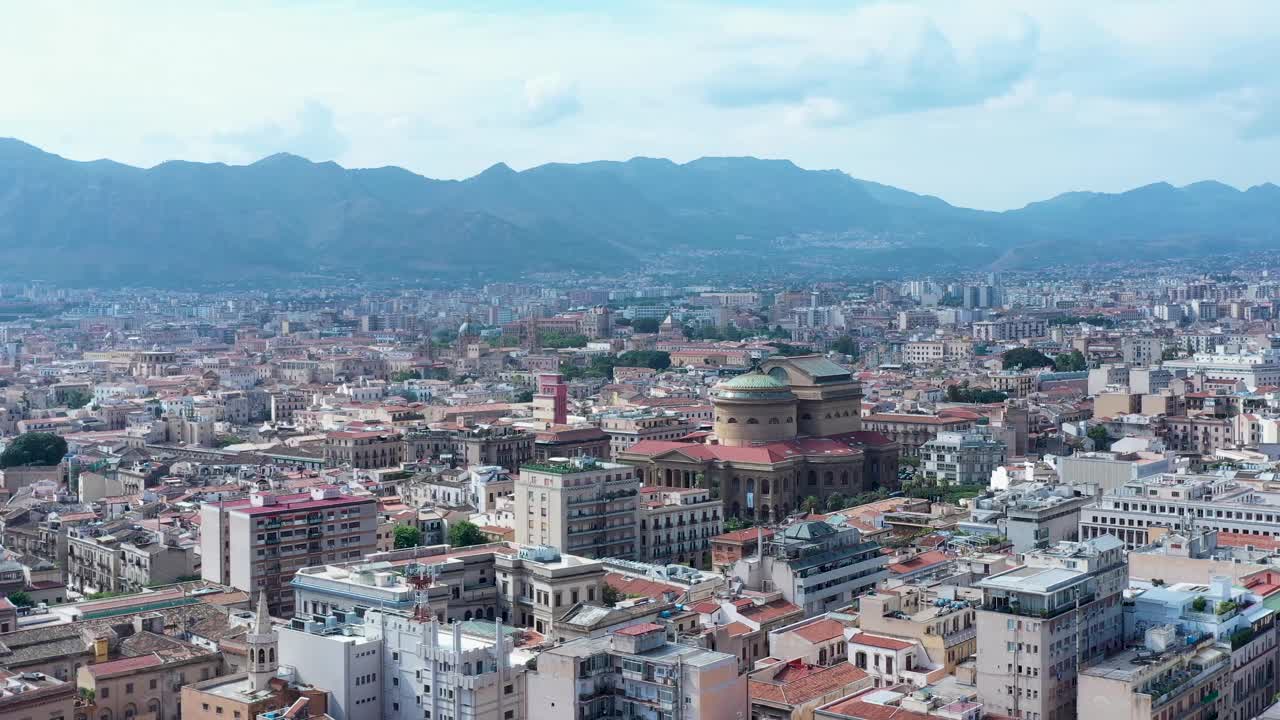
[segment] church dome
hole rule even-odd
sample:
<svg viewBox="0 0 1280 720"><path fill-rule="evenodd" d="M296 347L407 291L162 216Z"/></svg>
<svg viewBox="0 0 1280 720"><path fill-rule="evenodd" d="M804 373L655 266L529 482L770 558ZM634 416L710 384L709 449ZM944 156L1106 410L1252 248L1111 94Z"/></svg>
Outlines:
<svg viewBox="0 0 1280 720"><path fill-rule="evenodd" d="M789 385L767 374L757 371L753 371L732 378L719 384L713 389L717 398L731 399L789 399L793 398Z"/></svg>

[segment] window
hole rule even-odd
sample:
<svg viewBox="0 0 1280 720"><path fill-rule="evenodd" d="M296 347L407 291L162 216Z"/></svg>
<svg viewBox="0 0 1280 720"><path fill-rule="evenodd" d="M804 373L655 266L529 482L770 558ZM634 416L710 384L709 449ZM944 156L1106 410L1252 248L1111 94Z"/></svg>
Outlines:
<svg viewBox="0 0 1280 720"><path fill-rule="evenodd" d="M110 695L109 691L110 689L104 686L99 694L102 699L107 699Z"/></svg>

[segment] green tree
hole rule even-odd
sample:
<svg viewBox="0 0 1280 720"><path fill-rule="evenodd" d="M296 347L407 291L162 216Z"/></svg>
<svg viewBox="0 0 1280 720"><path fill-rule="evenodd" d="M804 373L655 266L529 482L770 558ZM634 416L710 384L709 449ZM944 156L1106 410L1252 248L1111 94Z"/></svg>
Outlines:
<svg viewBox="0 0 1280 720"><path fill-rule="evenodd" d="M835 340L831 345L831 349L836 352L855 357L859 355L859 346L856 340L850 336L846 335Z"/></svg>
<svg viewBox="0 0 1280 720"><path fill-rule="evenodd" d="M541 347L554 349L575 348L585 347L589 338L582 334L568 334L552 331L547 331L542 333L539 339L539 344Z"/></svg>
<svg viewBox="0 0 1280 720"><path fill-rule="evenodd" d="M405 525L402 524L395 527L393 532L395 549L411 548L421 545L422 539L422 532L417 526Z"/></svg>
<svg viewBox="0 0 1280 720"><path fill-rule="evenodd" d="M465 520L451 524L449 528L449 545L453 547L464 547L483 544L490 542L487 538L475 524Z"/></svg>
<svg viewBox="0 0 1280 720"><path fill-rule="evenodd" d="M615 588L606 583L601 588L601 603L607 607L611 607L625 599L625 596Z"/></svg>
<svg viewBox="0 0 1280 720"><path fill-rule="evenodd" d="M802 500L801 509L808 513L816 513L821 509L822 505L820 499L816 496L811 495Z"/></svg>
<svg viewBox="0 0 1280 720"><path fill-rule="evenodd" d="M848 506L847 500L843 494L836 492L827 497L826 504L826 511L831 512L841 510Z"/></svg>
<svg viewBox="0 0 1280 720"><path fill-rule="evenodd" d="M30 607L35 604L29 594L24 591L16 591L9 594L7 599L14 605L20 607Z"/></svg>
<svg viewBox="0 0 1280 720"><path fill-rule="evenodd" d="M632 325L633 331L637 333L658 333L661 324L659 320L652 318L643 318L632 321Z"/></svg>
<svg viewBox="0 0 1280 720"><path fill-rule="evenodd" d="M1087 436L1094 441L1095 449L1100 450L1107 450L1110 445L1110 439L1105 427L1101 425L1094 425L1086 432Z"/></svg>
<svg viewBox="0 0 1280 720"><path fill-rule="evenodd" d="M519 403L529 403L533 401L534 393L532 390L523 390L515 395L514 402Z"/></svg>
<svg viewBox="0 0 1280 720"><path fill-rule="evenodd" d="M64 403L70 409L80 409L87 405L92 399L92 395L81 389L74 389L67 392L64 396Z"/></svg>
<svg viewBox="0 0 1280 720"><path fill-rule="evenodd" d="M665 370L671 366L670 353L663 351L627 351L618 356L615 365L627 367L647 367L659 371Z"/></svg>
<svg viewBox="0 0 1280 720"><path fill-rule="evenodd" d="M396 372L391 375L391 380L394 382L404 382L408 380L420 379L418 372L414 370L402 370Z"/></svg>
<svg viewBox="0 0 1280 720"><path fill-rule="evenodd" d="M32 433L21 434L11 442L0 456L0 468L20 466L50 466L59 464L67 452L67 441L54 433Z"/></svg>
<svg viewBox="0 0 1280 720"><path fill-rule="evenodd" d="M1070 353L1058 354L1054 359L1054 370L1060 372L1073 372L1082 371L1087 369L1087 362L1083 354L1078 350L1074 350Z"/></svg>
<svg viewBox="0 0 1280 720"><path fill-rule="evenodd" d="M227 435L220 438L216 441L216 446L219 448L224 448L231 445L239 444L245 442L244 438L234 435Z"/></svg>
<svg viewBox="0 0 1280 720"><path fill-rule="evenodd" d="M1022 368L1027 369L1041 367L1054 367L1054 361L1040 351L1029 348L1014 348L1004 353L1002 357L1002 365L1004 369Z"/></svg>

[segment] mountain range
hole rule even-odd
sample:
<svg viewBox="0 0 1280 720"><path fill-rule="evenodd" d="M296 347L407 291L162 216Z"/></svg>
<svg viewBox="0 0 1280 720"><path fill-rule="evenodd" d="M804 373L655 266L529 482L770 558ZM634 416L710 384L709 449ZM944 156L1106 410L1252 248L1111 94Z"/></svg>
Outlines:
<svg viewBox="0 0 1280 720"><path fill-rule="evenodd" d="M74 162L13 139L0 139L0 276L67 280L86 284L180 286L209 282L274 280L311 275L335 277L511 277L530 272L556 271L766 273L786 270L844 274L966 268L1021 268L1046 263L1198 256L1275 247L1280 231L1280 187L1269 183L1241 191L1214 181L1177 187L1161 182L1118 194L1074 192L1001 213L956 207L940 199L860 179L836 170L805 170L786 160L710 157L682 164L655 158L545 165L518 172L500 163L467 180L434 180L397 167L354 169L280 153L245 166L174 161L144 169L109 161Z"/></svg>

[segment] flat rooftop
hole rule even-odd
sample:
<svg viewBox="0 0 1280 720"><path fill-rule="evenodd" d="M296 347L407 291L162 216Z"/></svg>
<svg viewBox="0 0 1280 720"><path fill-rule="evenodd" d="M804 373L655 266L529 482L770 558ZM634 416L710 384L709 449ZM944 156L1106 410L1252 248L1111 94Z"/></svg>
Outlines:
<svg viewBox="0 0 1280 720"><path fill-rule="evenodd" d="M985 589L1000 589L1016 592L1032 592L1040 594L1047 594L1076 584L1088 575L1084 572L1062 568L1023 566L982 580L977 585Z"/></svg>

